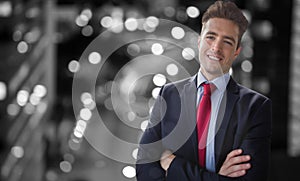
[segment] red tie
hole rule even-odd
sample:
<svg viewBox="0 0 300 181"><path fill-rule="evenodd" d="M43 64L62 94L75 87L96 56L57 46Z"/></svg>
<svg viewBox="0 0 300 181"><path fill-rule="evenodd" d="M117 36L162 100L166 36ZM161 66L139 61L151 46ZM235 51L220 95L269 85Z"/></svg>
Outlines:
<svg viewBox="0 0 300 181"><path fill-rule="evenodd" d="M198 106L197 115L197 123L198 143L198 151L199 163L201 167L205 168L206 164L206 144L208 131L209 123L211 112L211 101L210 97L211 95L211 91L210 84L202 84L202 85L204 88L204 92L200 102Z"/></svg>

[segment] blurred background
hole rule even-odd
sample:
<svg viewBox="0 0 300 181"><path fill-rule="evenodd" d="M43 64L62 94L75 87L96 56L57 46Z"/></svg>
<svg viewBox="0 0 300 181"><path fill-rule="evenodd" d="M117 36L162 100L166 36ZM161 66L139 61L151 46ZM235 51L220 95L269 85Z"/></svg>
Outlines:
<svg viewBox="0 0 300 181"><path fill-rule="evenodd" d="M112 139L103 133L107 129L114 135L131 143L137 143L147 124L153 103L162 85L195 74L200 66L194 57L198 55L197 46L173 45L171 40L194 41L192 33L179 26L166 30L166 34L156 37L160 25L160 19L167 19L188 27L195 32L199 32L201 16L207 7L215 1L209 0L111 0L0 0L0 147L0 181L97 181L135 180L135 169L133 164L117 161L96 150L97 140L103 141L106 152L114 153L120 151L131 160L136 160L137 148L133 147L127 150L111 143ZM273 102L273 127L271 173L271 180L300 180L300 176L297 172L300 165L300 15L300 0L235 0L236 4L243 10L251 25L242 40L243 49L230 73L238 82L271 98ZM100 45L99 49L107 47L112 37L124 42L121 47L105 58L95 47L93 51L85 51L88 45L104 31L107 43ZM90 78L89 72L81 73L85 68L102 65L92 90L83 88ZM76 73L80 75L78 79L82 81L80 94L76 95L74 105L72 105L72 88L73 78ZM100 128L93 115L97 109L104 123ZM135 37L146 37L143 39L126 43ZM142 17L143 21L136 21Z"/></svg>

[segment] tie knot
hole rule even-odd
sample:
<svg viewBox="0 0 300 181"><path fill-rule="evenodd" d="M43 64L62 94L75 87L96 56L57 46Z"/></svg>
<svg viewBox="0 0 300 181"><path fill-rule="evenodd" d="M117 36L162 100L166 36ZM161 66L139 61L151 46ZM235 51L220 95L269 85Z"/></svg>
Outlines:
<svg viewBox="0 0 300 181"><path fill-rule="evenodd" d="M210 96L211 94L215 89L216 88L214 84L210 83L206 84L205 82L203 85L204 91L204 95L206 95Z"/></svg>

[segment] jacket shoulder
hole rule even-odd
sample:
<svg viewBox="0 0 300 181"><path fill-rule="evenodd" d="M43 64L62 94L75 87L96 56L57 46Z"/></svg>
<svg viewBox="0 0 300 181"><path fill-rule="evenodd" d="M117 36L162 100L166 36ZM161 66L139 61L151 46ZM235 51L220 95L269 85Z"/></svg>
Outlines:
<svg viewBox="0 0 300 181"><path fill-rule="evenodd" d="M179 80L174 82L168 83L163 86L164 91L170 91L175 89L179 92L187 85L194 84L196 88L195 76Z"/></svg>
<svg viewBox="0 0 300 181"><path fill-rule="evenodd" d="M261 93L258 92L254 90L239 84L237 84L239 88L239 94L241 98L250 98L260 100L264 102L265 101L271 101L270 98L269 98Z"/></svg>

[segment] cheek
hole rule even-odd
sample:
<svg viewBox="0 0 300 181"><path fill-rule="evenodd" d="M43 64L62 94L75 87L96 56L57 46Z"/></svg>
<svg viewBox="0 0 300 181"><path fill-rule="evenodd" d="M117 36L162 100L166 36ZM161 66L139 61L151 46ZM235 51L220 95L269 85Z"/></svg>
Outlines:
<svg viewBox="0 0 300 181"><path fill-rule="evenodd" d="M232 61L233 60L237 58L238 55L235 51L231 56Z"/></svg>
<svg viewBox="0 0 300 181"><path fill-rule="evenodd" d="M202 57L203 56L204 56L206 51L210 48L209 47L207 44L202 43L202 45L201 43L198 50Z"/></svg>
<svg viewBox="0 0 300 181"><path fill-rule="evenodd" d="M210 42L209 42L205 40L201 41L204 43L201 44L203 48L207 48L210 47Z"/></svg>
<svg viewBox="0 0 300 181"><path fill-rule="evenodd" d="M233 63L234 59L233 57L228 57L224 63L224 65L229 66L227 67L231 67Z"/></svg>
<svg viewBox="0 0 300 181"><path fill-rule="evenodd" d="M200 60L204 59L206 55L204 50L202 49L200 50L199 51L199 56Z"/></svg>
<svg viewBox="0 0 300 181"><path fill-rule="evenodd" d="M231 49L229 49L225 51L226 53L225 52L227 59L228 59L232 60L236 58L238 54L237 53L237 52Z"/></svg>

